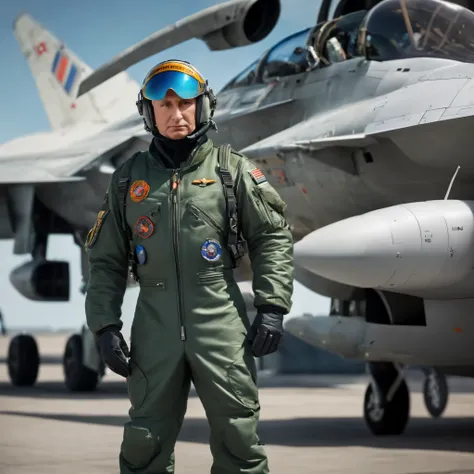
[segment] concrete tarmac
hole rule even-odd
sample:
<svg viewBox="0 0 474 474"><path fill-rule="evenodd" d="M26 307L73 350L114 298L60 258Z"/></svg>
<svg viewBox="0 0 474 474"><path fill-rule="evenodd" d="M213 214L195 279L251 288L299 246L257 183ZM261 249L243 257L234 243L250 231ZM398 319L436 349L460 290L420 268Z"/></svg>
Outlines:
<svg viewBox="0 0 474 474"><path fill-rule="evenodd" d="M397 437L375 437L369 433L361 416L363 395L367 382L365 376L260 376L262 410L259 433L269 455L271 474L349 473L354 474L474 473L474 380L455 378L449 380L451 390L449 406L441 419L430 419L423 404L421 389L422 379L416 373L408 378L411 391L412 417L404 435ZM10 385L5 361L9 338L0 338L0 474L91 474L118 473L117 457L122 437L122 426L128 419L128 401L125 382L113 374L107 375L96 392L80 394L69 393L64 386L60 361L67 335L43 335L37 337L43 362L36 387L16 388ZM208 446L209 430L199 398L191 391L186 419L176 447L176 474L209 474L212 459Z"/></svg>

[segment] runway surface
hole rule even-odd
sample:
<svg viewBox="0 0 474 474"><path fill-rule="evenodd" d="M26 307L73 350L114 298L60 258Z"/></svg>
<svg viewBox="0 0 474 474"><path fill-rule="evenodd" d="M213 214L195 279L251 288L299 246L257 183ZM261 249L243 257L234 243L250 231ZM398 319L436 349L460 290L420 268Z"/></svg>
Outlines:
<svg viewBox="0 0 474 474"><path fill-rule="evenodd" d="M361 416L363 395L366 385L365 376L264 376L260 378L262 411L259 432L268 452L271 472L277 474L351 473L356 474L474 473L474 380L450 378L450 402L443 418L436 420L428 416L420 394L422 379L415 375L410 377L412 418L405 434L399 437L374 437L368 431ZM64 387L60 361L67 335L38 336L39 349L44 360L36 387L20 389L10 386L5 361L9 338L0 338L0 474L40 474L44 473L79 474L118 473L117 456L122 437L122 426L128 419L127 413L129 406L125 383L113 374L106 376L96 393L70 394ZM209 473L212 458L207 444L209 432L203 409L196 394L192 391L184 425L176 449L177 465L176 474L194 474Z"/></svg>

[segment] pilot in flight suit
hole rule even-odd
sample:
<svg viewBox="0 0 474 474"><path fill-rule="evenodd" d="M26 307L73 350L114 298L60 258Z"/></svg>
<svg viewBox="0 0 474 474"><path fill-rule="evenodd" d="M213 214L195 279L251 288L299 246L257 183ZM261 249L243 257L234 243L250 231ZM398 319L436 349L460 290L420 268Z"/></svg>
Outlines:
<svg viewBox="0 0 474 474"><path fill-rule="evenodd" d="M211 126L216 100L206 81L188 62L173 60L158 64L148 74L143 82L137 105L146 128L154 137L148 151L137 153L114 172L102 206L86 241L90 271L86 302L87 324L96 335L103 359L110 369L127 378L131 421L125 424L119 460L121 473L174 473L174 448L185 414L191 380L204 406L211 431L210 446L213 457L212 474L244 473L259 474L269 473L267 456L256 432L260 409L254 359L276 351L283 334L282 317L290 311L293 286L293 240L283 213L286 206L262 173L246 158L226 146L216 147L206 135ZM254 272L253 286L258 313L251 327L244 301L232 273L242 255L245 240ZM130 353L121 333L121 307L130 267L140 286L131 333Z"/></svg>

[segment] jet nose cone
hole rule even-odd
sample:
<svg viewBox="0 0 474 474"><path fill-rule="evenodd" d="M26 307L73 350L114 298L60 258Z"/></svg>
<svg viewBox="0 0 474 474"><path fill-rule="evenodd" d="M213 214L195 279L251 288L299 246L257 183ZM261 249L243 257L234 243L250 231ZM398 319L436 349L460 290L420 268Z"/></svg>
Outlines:
<svg viewBox="0 0 474 474"><path fill-rule="evenodd" d="M334 223L313 232L295 244L294 253L295 264L325 278L342 283L359 287L377 287L385 285L393 276L396 270L397 260L400 256L400 244L406 245L419 245L420 233L418 224L414 216L409 210L399 206L395 206L353 217Z"/></svg>

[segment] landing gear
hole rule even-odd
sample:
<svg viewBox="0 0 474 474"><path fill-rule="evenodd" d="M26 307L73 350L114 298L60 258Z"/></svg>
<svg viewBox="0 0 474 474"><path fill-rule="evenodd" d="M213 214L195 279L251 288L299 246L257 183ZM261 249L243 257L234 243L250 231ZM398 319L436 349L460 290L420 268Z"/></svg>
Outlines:
<svg viewBox="0 0 474 474"><path fill-rule="evenodd" d="M430 369L426 375L423 386L423 394L425 405L428 411L433 418L437 418L442 415L447 405L449 396L449 390L446 378L443 373L436 369Z"/></svg>
<svg viewBox="0 0 474 474"><path fill-rule="evenodd" d="M364 418L371 432L376 435L399 435L403 433L409 420L410 406L410 398L407 385L404 380L402 371L392 363L380 363L368 363L368 370L371 377L371 382L366 390L364 401Z"/></svg>
<svg viewBox="0 0 474 474"><path fill-rule="evenodd" d="M105 371L104 366L97 351L87 336L84 341L84 330L82 334L74 334L67 341L63 357L63 369L66 387L71 391L94 391ZM11 382L14 386L33 386L37 380L40 362L38 347L34 338L27 334L20 334L11 339L8 351L7 363L8 371ZM98 371L94 370L97 366Z"/></svg>
<svg viewBox="0 0 474 474"><path fill-rule="evenodd" d="M398 435L403 433L409 420L410 402L409 390L403 378L403 372L396 363L367 363L371 381L366 390L364 402L364 418L371 432L376 435ZM449 396L449 389L445 375L437 369L429 369L424 371L426 375L423 385L423 392L424 402L428 412L434 418L440 417L446 409Z"/></svg>
<svg viewBox="0 0 474 474"><path fill-rule="evenodd" d="M36 381L39 369L40 362L38 348L35 340L31 335L21 334L12 338L9 345L7 363L9 376L13 385L18 386L32 386Z"/></svg>
<svg viewBox="0 0 474 474"><path fill-rule="evenodd" d="M83 341L80 334L73 334L68 340L65 349L63 359L63 368L65 379L65 383L68 389L72 391L91 391L95 390L100 378L99 373L88 368L83 363Z"/></svg>

